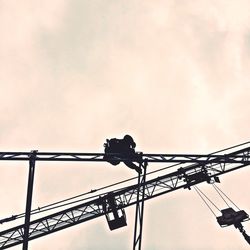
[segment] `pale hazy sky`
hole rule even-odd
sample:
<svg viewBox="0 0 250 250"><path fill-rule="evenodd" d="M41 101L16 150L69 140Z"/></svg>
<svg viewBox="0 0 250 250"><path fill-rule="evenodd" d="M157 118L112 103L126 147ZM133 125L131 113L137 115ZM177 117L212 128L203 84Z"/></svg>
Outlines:
<svg viewBox="0 0 250 250"><path fill-rule="evenodd" d="M0 151L28 151L34 149L43 151L102 152L103 141L110 137L120 137L127 133L133 135L140 151L147 153L208 153L249 140L250 106L250 2L246 0L157 0L153 1L57 0L30 1L0 0L0 109L1 113L0 134ZM144 250L247 249L247 245L240 233L233 229L221 229L212 215L193 191L183 190L146 202L143 244ZM114 168L106 164L37 164L33 208L52 202L136 175L124 166ZM92 250L101 249L131 249L133 237L134 207L127 210L129 226L116 232L109 232L104 218L82 224L30 242L30 249ZM24 163L14 163L0 162L1 180L1 218L25 211L27 169ZM223 176L221 186L238 205L250 213L249 189L248 178L250 170L246 169ZM245 223L246 230L250 233L250 224Z"/></svg>

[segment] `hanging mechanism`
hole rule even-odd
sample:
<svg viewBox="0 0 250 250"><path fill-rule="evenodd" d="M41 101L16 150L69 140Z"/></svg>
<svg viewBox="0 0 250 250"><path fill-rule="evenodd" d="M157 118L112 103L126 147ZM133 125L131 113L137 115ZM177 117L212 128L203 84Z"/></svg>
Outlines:
<svg viewBox="0 0 250 250"><path fill-rule="evenodd" d="M232 225L237 225L242 222L249 220L249 215L243 210L236 211L231 207L224 209L221 210L222 215L217 217L217 221L220 226L222 227L226 227Z"/></svg>
<svg viewBox="0 0 250 250"><path fill-rule="evenodd" d="M119 207L116 202L113 194L111 193L109 193L106 197L106 198L103 202L103 210L104 210L107 222L110 229L110 230L114 230L119 228L122 227L127 226L127 224L125 210Z"/></svg>
<svg viewBox="0 0 250 250"><path fill-rule="evenodd" d="M243 210L236 211L232 208L231 207L221 210L222 215L218 217L217 216L217 221L221 227L226 227L232 225L241 232L245 240L250 244L250 236L248 235L247 234L243 227L242 222L249 220L249 215Z"/></svg>
<svg viewBox="0 0 250 250"><path fill-rule="evenodd" d="M227 206L228 207L224 209L220 209L196 186L193 186L195 190L214 215L219 225L223 228L223 227L232 226L232 225L241 232L245 240L250 244L250 237L246 232L243 227L242 222L248 221L250 219L248 214L243 210L242 210L224 193L217 185L213 184L213 186L215 190ZM221 214L220 216L216 216L216 214L211 207L211 205L218 210Z"/></svg>
<svg viewBox="0 0 250 250"><path fill-rule="evenodd" d="M205 181L210 184L212 184L216 182L218 183L220 182L219 177L215 176L211 177L208 172L206 168L204 166L200 169L195 169L189 170L188 168L184 168L182 167L178 169L178 178L181 179L182 179L187 183L185 187L183 188L189 188L187 189L191 190L191 186Z"/></svg>

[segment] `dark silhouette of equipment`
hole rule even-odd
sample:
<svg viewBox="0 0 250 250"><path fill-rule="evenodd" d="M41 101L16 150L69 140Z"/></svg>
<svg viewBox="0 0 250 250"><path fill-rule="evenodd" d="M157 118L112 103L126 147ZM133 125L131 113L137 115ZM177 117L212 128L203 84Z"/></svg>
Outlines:
<svg viewBox="0 0 250 250"><path fill-rule="evenodd" d="M191 186L205 181L210 184L214 183L215 182L220 182L219 177L215 176L210 176L210 173L208 173L208 170L204 167L198 170L194 169L193 171L187 171L189 170L182 167L178 169L179 176L178 177L179 179L183 179L187 184L185 188L187 188L190 190L191 190Z"/></svg>
<svg viewBox="0 0 250 250"><path fill-rule="evenodd" d="M106 143L104 143L104 153L105 151L104 159L113 165L117 165L122 161L123 161L125 165L132 169L136 170L140 175L142 172L140 165L138 166L132 162L136 162L141 163L142 161L142 156L140 153L136 153L135 150L136 144L133 139L130 135L125 135L123 139L119 139L115 138L109 139L106 140Z"/></svg>
<svg viewBox="0 0 250 250"><path fill-rule="evenodd" d="M249 220L249 216L244 210L236 211L232 208L231 207L221 210L222 215L218 217L217 216L217 221L221 227L226 227L228 226L237 224L247 220Z"/></svg>
<svg viewBox="0 0 250 250"><path fill-rule="evenodd" d="M106 218L110 229L111 230L117 229L121 227L127 226L126 215L124 209L118 207L113 194L111 193L109 193L106 198L103 202L102 204L103 206L103 210L105 213Z"/></svg>
<svg viewBox="0 0 250 250"><path fill-rule="evenodd" d="M201 191L199 187L195 186L194 185L194 189L210 210L215 216L218 223L221 227L225 227L233 225L242 233L245 239L249 244L250 242L250 238L246 233L241 223L249 220L249 216L245 211L240 209L216 184L212 182L212 185L215 190L220 197L225 203L228 207L220 210L215 204L214 202L209 199L207 195L206 195ZM209 204L209 203L221 213L221 215L217 217L213 210ZM231 208L231 205L237 208L237 212L232 206Z"/></svg>
<svg viewBox="0 0 250 250"><path fill-rule="evenodd" d="M99 193L95 195L93 193L105 188L94 189L85 194L93 195L87 199L82 199L70 202L71 198L29 211L27 208L26 213L16 215L0 220L1 223L39 214L46 212L46 216L42 216L19 225L0 232L0 249L6 249L23 243L67 228L102 216L106 216L109 227L112 230L125 226L127 223L124 209L132 205L136 205L136 221L139 227L137 231L135 225L133 250L141 249L141 243L143 216L143 205L144 201L178 190L192 187L198 190L197 184L204 182L208 182L213 186L215 182L219 182L219 176L243 168L250 165L250 142L245 143L209 154L144 154L135 152L135 144L131 138L126 142L127 137L120 140L115 138L108 140L105 146L105 153L77 153L55 152L40 152L36 151L28 152L0 152L0 161L25 161L30 163L30 167L38 161L97 162L109 162L115 166L121 162L132 164L138 163L140 168L144 171L143 175L138 174L138 184L124 184L127 181L131 181L131 179L122 181L125 186L121 188L121 182L104 187L109 188L109 192ZM245 212L238 212L230 210L219 210L223 215L218 217L218 221L222 226L233 225L238 228L247 242L250 242L249 237L246 233L241 223L249 218ZM146 168L148 163L158 163L170 164L162 168L146 173ZM31 201L32 192L28 192L27 198ZM119 184L119 188L110 190L115 184ZM159 172L158 177L154 177L150 174ZM56 208L57 212L47 213ZM29 180L29 187L34 182ZM24 231L28 232L25 237ZM146 176L150 177L146 181Z"/></svg>
<svg viewBox="0 0 250 250"><path fill-rule="evenodd" d="M226 227L232 225L234 225L236 229L239 229L246 241L250 244L250 236L248 236L241 223L245 221L249 220L249 215L243 210L236 211L232 208L231 207L221 210L222 215L218 217L217 216L217 221L221 227Z"/></svg>

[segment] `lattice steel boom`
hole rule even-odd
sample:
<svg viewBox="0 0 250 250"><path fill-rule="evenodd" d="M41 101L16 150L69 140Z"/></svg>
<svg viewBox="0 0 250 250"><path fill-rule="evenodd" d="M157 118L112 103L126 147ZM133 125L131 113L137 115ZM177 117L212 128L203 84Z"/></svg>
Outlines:
<svg viewBox="0 0 250 250"><path fill-rule="evenodd" d="M199 183L210 180L225 173L250 165L250 146L236 151L225 154L205 155L183 154L142 154L142 158L148 162L163 162L180 163L180 167L177 171L172 172L147 181L140 187L140 200L148 200L161 195L183 188L189 188ZM101 216L109 212L105 205L108 199L107 194L100 197L78 205L30 222L29 235L29 241L46 235ZM36 161L103 161L104 154L64 153L42 153L36 152ZM5 249L23 243L24 237L24 225L20 225L1 232L0 233L0 249ZM116 202L117 208L124 208L136 204L137 200L137 184L120 189L111 191ZM18 152L2 152L0 155L0 160L30 160L30 153ZM182 167L181 166L187 163L192 163L191 165ZM143 196L143 186L145 186L145 192Z"/></svg>

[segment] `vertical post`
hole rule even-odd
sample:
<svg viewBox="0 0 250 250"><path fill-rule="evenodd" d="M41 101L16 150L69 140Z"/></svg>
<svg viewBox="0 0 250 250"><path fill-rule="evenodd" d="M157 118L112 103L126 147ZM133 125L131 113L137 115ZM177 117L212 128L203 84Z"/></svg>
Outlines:
<svg viewBox="0 0 250 250"><path fill-rule="evenodd" d="M142 232L143 223L144 207L145 186L146 176L147 160L146 162L145 160L144 165L142 165L144 171L142 177L139 173L138 177L138 181L137 198L136 209L135 218L134 237L133 246L133 250L137 250L135 249L141 250ZM141 202L140 199L140 192L142 192L141 195ZM139 226L139 230L138 228Z"/></svg>
<svg viewBox="0 0 250 250"><path fill-rule="evenodd" d="M28 250L29 233L30 217L32 200L33 186L34 180L35 166L36 156L37 150L33 150L30 155L29 158L29 172L28 181L27 194L26 203L25 222L24 228L23 245L23 250Z"/></svg>

